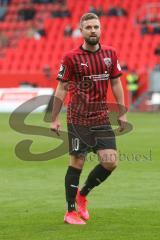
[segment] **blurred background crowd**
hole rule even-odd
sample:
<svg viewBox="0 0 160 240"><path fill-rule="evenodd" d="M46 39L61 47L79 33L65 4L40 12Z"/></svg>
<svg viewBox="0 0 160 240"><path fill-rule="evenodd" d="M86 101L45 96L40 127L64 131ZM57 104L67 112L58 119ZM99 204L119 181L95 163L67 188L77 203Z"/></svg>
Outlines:
<svg viewBox="0 0 160 240"><path fill-rule="evenodd" d="M61 59L65 52L79 46L82 42L81 33L79 29L79 20L82 14L89 12L96 13L100 18L102 26L102 30L101 43L112 46L116 48L122 69L124 73L122 79L127 97L128 105L129 109L133 111L160 111L160 4L159 0L136 0L132 1L128 0L61 0L0 0L0 88L12 88L27 87L56 88L56 77L60 64Z"/></svg>

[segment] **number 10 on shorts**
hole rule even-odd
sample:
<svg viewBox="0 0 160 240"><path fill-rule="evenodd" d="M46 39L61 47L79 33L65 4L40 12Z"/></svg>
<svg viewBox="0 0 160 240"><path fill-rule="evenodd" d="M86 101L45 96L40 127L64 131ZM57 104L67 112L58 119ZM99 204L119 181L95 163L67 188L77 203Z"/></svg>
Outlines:
<svg viewBox="0 0 160 240"><path fill-rule="evenodd" d="M78 151L79 149L79 138L72 138L72 147L73 151Z"/></svg>

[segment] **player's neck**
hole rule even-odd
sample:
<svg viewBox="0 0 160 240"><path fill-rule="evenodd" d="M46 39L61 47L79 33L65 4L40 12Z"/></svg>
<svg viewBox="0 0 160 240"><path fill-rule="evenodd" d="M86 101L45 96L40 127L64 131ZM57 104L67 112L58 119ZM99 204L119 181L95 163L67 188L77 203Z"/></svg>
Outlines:
<svg viewBox="0 0 160 240"><path fill-rule="evenodd" d="M100 46L98 42L96 45L93 45L87 44L85 41L82 46L83 49L89 51L94 52L98 50Z"/></svg>

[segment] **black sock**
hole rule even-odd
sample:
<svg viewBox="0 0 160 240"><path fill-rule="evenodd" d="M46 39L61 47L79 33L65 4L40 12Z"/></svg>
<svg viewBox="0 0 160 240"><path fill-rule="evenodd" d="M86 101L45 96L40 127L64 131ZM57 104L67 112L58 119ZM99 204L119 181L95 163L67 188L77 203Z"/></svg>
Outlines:
<svg viewBox="0 0 160 240"><path fill-rule="evenodd" d="M102 182L107 179L107 178L111 173L112 172L106 169L100 164L98 164L90 173L88 176L88 177L83 188L81 189L80 194L84 196L86 196L94 187L99 185Z"/></svg>
<svg viewBox="0 0 160 240"><path fill-rule="evenodd" d="M68 211L70 212L74 210L75 210L75 200L78 188L80 175L82 170L75 168L71 166L69 166L65 177L65 187L66 195L66 199L68 206Z"/></svg>

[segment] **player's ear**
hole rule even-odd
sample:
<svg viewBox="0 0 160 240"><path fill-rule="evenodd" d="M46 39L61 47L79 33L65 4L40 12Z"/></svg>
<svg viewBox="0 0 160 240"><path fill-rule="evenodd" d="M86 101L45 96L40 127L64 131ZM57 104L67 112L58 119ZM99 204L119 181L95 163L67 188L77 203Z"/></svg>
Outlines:
<svg viewBox="0 0 160 240"><path fill-rule="evenodd" d="M82 33L82 29L83 27L81 22L79 25L80 32Z"/></svg>
<svg viewBox="0 0 160 240"><path fill-rule="evenodd" d="M81 26L79 27L81 34L82 32L82 27Z"/></svg>

